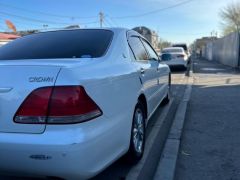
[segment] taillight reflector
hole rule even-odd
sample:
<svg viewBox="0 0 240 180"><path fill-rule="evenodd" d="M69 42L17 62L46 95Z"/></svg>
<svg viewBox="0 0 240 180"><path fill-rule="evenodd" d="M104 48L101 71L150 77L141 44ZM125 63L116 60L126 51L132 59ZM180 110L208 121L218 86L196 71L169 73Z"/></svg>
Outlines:
<svg viewBox="0 0 240 180"><path fill-rule="evenodd" d="M82 86L57 86L55 87L45 87L34 90L24 101L16 113L14 120L15 122L20 123L46 124L65 124L78 123L86 121L98 117L103 113L100 109L96 104L87 94Z"/></svg>
<svg viewBox="0 0 240 180"><path fill-rule="evenodd" d="M186 56L182 55L179 55L176 57L180 58L184 58Z"/></svg>

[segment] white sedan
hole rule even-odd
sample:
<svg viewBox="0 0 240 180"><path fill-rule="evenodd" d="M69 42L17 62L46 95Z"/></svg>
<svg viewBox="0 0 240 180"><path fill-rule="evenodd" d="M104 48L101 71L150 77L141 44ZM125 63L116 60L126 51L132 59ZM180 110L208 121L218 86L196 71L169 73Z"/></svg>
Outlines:
<svg viewBox="0 0 240 180"><path fill-rule="evenodd" d="M173 67L180 66L185 68L186 69L189 62L189 58L182 47L170 47L168 48L164 48L162 51L161 56L161 60L171 67Z"/></svg>
<svg viewBox="0 0 240 180"><path fill-rule="evenodd" d="M33 34L18 39L0 48L0 165L0 173L6 173L35 176L58 177L69 179L86 179L94 176L103 170L117 159L126 154L130 161L135 162L141 158L144 152L145 134L145 128L148 121L161 102L167 103L169 99L170 71L168 66L160 62L156 53L147 40L135 31L124 29L117 28L113 29L85 29L63 30Z"/></svg>

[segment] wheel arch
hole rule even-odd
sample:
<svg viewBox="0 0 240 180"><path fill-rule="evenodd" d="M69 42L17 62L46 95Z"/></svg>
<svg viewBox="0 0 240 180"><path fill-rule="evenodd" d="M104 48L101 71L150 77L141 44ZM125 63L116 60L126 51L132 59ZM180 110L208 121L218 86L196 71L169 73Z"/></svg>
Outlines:
<svg viewBox="0 0 240 180"><path fill-rule="evenodd" d="M140 94L139 98L138 96L138 101L142 103L144 107L145 114L145 118L149 117L148 116L148 109L147 102L146 98L144 94Z"/></svg>

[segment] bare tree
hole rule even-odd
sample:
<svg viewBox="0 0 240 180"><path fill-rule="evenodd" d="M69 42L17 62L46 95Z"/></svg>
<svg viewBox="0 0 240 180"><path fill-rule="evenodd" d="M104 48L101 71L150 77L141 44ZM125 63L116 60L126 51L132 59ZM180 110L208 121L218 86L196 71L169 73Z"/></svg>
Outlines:
<svg viewBox="0 0 240 180"><path fill-rule="evenodd" d="M220 16L222 20L221 24L223 29L223 34L226 35L230 33L235 31L239 31L240 29L240 2L236 2L228 5L220 11Z"/></svg>
<svg viewBox="0 0 240 180"><path fill-rule="evenodd" d="M158 47L161 51L163 49L171 46L171 42L165 40L161 38L159 38Z"/></svg>

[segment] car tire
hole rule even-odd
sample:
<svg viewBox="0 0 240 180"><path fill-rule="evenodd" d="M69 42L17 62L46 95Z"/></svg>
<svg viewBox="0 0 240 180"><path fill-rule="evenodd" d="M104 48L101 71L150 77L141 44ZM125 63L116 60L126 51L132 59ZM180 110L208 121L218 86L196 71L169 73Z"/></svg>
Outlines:
<svg viewBox="0 0 240 180"><path fill-rule="evenodd" d="M131 134L130 145L129 149L126 155L127 161L134 164L138 162L142 157L144 152L145 144L145 130L146 114L145 109L142 103L140 102L138 102L135 108L133 117L132 122Z"/></svg>

